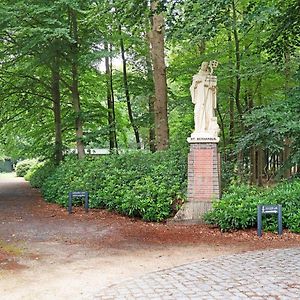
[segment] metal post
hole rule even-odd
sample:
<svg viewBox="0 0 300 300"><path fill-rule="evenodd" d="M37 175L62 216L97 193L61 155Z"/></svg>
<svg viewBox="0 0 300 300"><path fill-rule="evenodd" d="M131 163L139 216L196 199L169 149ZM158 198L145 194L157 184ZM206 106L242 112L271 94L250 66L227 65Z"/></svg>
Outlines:
<svg viewBox="0 0 300 300"><path fill-rule="evenodd" d="M282 205L278 205L278 234L281 235L282 235L283 230L282 219Z"/></svg>
<svg viewBox="0 0 300 300"><path fill-rule="evenodd" d="M262 235L262 205L258 205L257 208L257 234L260 238Z"/></svg>
<svg viewBox="0 0 300 300"><path fill-rule="evenodd" d="M87 213L88 212L89 204L89 199L88 192L86 192L85 195L85 212Z"/></svg>
<svg viewBox="0 0 300 300"><path fill-rule="evenodd" d="M69 196L68 211L70 215L72 212L72 194L70 191Z"/></svg>

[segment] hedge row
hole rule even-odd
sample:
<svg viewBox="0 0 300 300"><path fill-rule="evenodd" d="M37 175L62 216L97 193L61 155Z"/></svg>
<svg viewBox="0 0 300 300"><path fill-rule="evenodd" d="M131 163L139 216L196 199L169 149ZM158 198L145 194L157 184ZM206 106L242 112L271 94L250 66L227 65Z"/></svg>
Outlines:
<svg viewBox="0 0 300 300"><path fill-rule="evenodd" d="M33 159L27 159L22 161L21 161L16 164L16 175L19 177L24 177L32 167L34 167L38 162L37 160Z"/></svg>
<svg viewBox="0 0 300 300"><path fill-rule="evenodd" d="M28 171L24 177L27 181L29 181L31 186L35 188L41 188L46 179L55 172L56 167L55 166L52 162L48 161L44 161L36 164L31 167Z"/></svg>
<svg viewBox="0 0 300 300"><path fill-rule="evenodd" d="M54 202L66 207L69 191L88 191L90 195L90 207L95 208L105 208L134 217L139 217L148 221L162 221L174 214L174 203L186 198L186 153L171 150L154 154L143 152L135 152L127 154L106 156L99 158L87 158L83 160L78 160L74 158L67 158L58 168L49 162L38 163L30 169L26 176L33 187L40 187L44 197L47 201ZM224 231L256 227L257 204L281 204L283 208L283 226L294 232L300 232L300 180L295 179L291 182L284 182L270 189L260 189L243 185L230 187L220 201L213 202L213 210L205 215L206 223L218 225ZM276 230L277 226L276 216L269 215L264 217L264 229L271 230Z"/></svg>
<svg viewBox="0 0 300 300"><path fill-rule="evenodd" d="M186 155L176 151L169 151L171 150L153 154L142 152L137 152L119 155L110 155L99 158L87 158L82 160L78 160L74 158L69 158L58 167L54 168L50 163L38 165L29 178L32 186L41 188L42 194L47 201L57 203L63 206L67 206L68 194L71 191L88 191L90 196L90 208L106 208L133 217L138 217L148 221L161 221L171 216L173 212L174 204L179 198L184 200L186 191Z"/></svg>
<svg viewBox="0 0 300 300"><path fill-rule="evenodd" d="M272 188L266 189L260 189L244 185L231 187L228 192L224 195L220 201L213 202L213 210L206 214L205 219L207 223L217 225L224 231L256 227L257 223L257 204L281 204L283 209L283 226L293 232L300 233L300 179L296 179L291 182L286 181ZM277 228L277 219L276 215L268 215L264 217L263 222L264 229L275 231Z"/></svg>

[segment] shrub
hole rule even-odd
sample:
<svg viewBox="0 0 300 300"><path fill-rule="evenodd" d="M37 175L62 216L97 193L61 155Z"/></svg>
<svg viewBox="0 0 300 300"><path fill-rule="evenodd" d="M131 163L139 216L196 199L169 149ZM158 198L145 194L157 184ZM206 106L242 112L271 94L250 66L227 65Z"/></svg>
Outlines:
<svg viewBox="0 0 300 300"><path fill-rule="evenodd" d="M300 180L295 180L291 182L284 182L270 189L258 189L244 185L231 187L221 200L213 203L213 209L205 215L205 221L210 224L214 224L220 227L224 231L236 229L242 229L256 226L257 208L257 204L281 204L283 209L283 226L293 232L300 232ZM273 215L268 215L264 217L263 222L264 229L269 230L277 230L277 217Z"/></svg>
<svg viewBox="0 0 300 300"><path fill-rule="evenodd" d="M48 177L42 186L42 192L46 200L57 203L67 207L68 193L72 191L84 190L89 192L90 198L90 206L94 208L107 208L132 217L139 217L148 221L161 221L172 215L172 202L178 198L184 199L186 189L186 156L177 151L170 150L154 154L143 152L136 152L119 155L111 155L95 159L87 158L83 160L68 159L62 165L57 168L53 174Z"/></svg>
<svg viewBox="0 0 300 300"><path fill-rule="evenodd" d="M38 163L30 168L24 178L28 181L29 181L31 186L35 188L41 188L42 185L47 178L54 172L56 167L55 166L51 161L44 161Z"/></svg>
<svg viewBox="0 0 300 300"><path fill-rule="evenodd" d="M37 165L37 160L33 159L28 159L21 161L16 164L16 175L19 177L24 177L31 167L33 167L36 163Z"/></svg>

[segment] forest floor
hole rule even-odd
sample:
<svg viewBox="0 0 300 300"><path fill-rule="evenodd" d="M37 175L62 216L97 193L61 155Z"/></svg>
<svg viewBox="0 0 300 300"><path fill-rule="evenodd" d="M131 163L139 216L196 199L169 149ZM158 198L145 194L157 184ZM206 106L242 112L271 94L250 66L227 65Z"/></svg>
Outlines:
<svg viewBox="0 0 300 300"><path fill-rule="evenodd" d="M23 179L10 176L0 176L0 299L89 299L100 289L131 278L136 278L146 273L226 254L237 253L262 249L295 247L300 245L300 235L292 234L286 231L281 238L272 233L265 233L261 239L257 237L255 229L226 233L222 233L216 228L212 228L206 225L188 225L147 223L102 210L91 210L86 214L82 208L76 208L70 216L65 209L53 204L46 203L42 198L38 190L32 189Z"/></svg>

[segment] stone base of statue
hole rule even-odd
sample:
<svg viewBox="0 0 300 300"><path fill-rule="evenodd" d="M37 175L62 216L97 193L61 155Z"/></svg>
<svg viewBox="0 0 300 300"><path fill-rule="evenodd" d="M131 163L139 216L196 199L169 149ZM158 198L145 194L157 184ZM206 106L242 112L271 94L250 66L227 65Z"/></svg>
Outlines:
<svg viewBox="0 0 300 300"><path fill-rule="evenodd" d="M178 212L175 216L173 220L179 222L198 223L203 221L203 216L207 211L211 209L212 201L220 198L220 164L217 146L219 139L218 135L220 131L215 113L217 106L217 99L216 95L217 89L217 77L212 73L218 64L215 60L210 62L203 62L198 73L193 76L192 84L190 88L192 103L195 104L194 111L194 131L188 141L190 145L190 152L188 158L188 190L187 201Z"/></svg>
<svg viewBox="0 0 300 300"><path fill-rule="evenodd" d="M174 222L189 223L199 223L203 222L203 216L207 211L211 209L212 201L220 198L220 163L217 146L219 140L218 136L198 134L198 136L194 134L187 140L190 144L190 152L188 158L188 188L187 201L178 212L173 219Z"/></svg>

